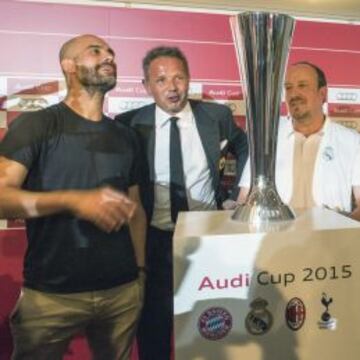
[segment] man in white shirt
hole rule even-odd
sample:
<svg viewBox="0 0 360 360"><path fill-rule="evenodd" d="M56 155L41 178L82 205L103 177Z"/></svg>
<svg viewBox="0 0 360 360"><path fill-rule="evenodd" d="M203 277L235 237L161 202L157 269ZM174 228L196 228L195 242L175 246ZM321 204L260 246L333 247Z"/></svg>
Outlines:
<svg viewBox="0 0 360 360"><path fill-rule="evenodd" d="M348 129L328 119L323 111L323 105L327 98L327 84L324 72L315 65L307 62L300 62L290 66L287 72L285 84L286 101L291 118L281 118L279 125L276 164L276 184L279 194L283 201L295 208L310 208L316 206L324 206L346 214L355 219L360 220L360 135L353 130ZM250 170L247 163L240 184L241 190L237 202L244 202L248 193L250 184Z"/></svg>
<svg viewBox="0 0 360 360"><path fill-rule="evenodd" d="M155 103L118 116L115 119L128 123L138 132L146 160L144 164L144 185L142 189L142 198L148 215L149 225L147 241L147 280L144 310L138 333L140 360L169 360L171 339L173 306L172 273L172 238L178 211L210 210L220 208L225 197L221 184L221 176L226 155L230 152L235 156L237 164L237 178L239 180L247 155L247 141L245 133L234 123L230 109L226 106L207 102L188 100L188 94L190 75L187 61L184 55L178 48L166 47L158 47L149 51L143 60L144 84L147 91L154 99ZM238 180L234 184L236 189Z"/></svg>

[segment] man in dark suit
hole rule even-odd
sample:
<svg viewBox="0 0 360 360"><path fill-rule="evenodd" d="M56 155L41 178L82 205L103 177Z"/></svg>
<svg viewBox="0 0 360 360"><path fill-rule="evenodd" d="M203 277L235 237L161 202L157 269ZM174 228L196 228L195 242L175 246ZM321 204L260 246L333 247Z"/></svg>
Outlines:
<svg viewBox="0 0 360 360"><path fill-rule="evenodd" d="M178 48L166 47L158 47L149 51L143 60L144 84L147 91L154 99L155 103L117 116L116 120L123 121L135 129L139 135L144 152L144 184L141 189L143 204L148 216L149 224L147 242L147 276L145 301L142 318L139 326L138 337L140 360L169 360L171 339L173 308L172 263L172 238L178 211L208 210L219 209L227 196L221 186L221 179L226 155L230 152L236 157L237 173L234 189L241 174L248 152L246 135L234 122L230 109L223 105L212 103L188 100L188 94L190 75L187 60L182 52ZM236 200L237 193L233 192L232 197Z"/></svg>

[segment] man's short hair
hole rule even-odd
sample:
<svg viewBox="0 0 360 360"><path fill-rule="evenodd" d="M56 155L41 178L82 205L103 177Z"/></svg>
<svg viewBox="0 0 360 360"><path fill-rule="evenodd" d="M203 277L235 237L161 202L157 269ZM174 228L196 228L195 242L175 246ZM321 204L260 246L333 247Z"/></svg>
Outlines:
<svg viewBox="0 0 360 360"><path fill-rule="evenodd" d="M189 68L187 60L185 56L181 50L179 48L175 47L160 46L152 49L148 51L143 59L142 65L143 69L144 77L146 79L148 79L148 73L150 65L154 60L160 57L170 57L175 58L181 61L188 76L189 74Z"/></svg>
<svg viewBox="0 0 360 360"><path fill-rule="evenodd" d="M305 65L309 66L314 69L317 75L318 79L318 88L325 87L327 86L327 80L325 74L321 68L320 68L316 65L307 61L302 61L291 64L293 65Z"/></svg>
<svg viewBox="0 0 360 360"><path fill-rule="evenodd" d="M69 49L70 49L73 44L77 41L78 37L74 37L65 42L61 47L60 51L59 52L59 59L60 63L68 54L67 54Z"/></svg>

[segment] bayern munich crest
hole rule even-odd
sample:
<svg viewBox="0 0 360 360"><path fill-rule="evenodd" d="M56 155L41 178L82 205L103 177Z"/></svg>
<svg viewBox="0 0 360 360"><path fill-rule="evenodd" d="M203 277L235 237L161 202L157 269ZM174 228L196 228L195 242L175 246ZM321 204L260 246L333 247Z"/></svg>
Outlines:
<svg viewBox="0 0 360 360"><path fill-rule="evenodd" d="M245 325L248 332L254 335L262 335L268 332L272 326L273 322L273 316L266 307L268 303L265 299L257 298L249 304L252 309L246 317L245 321Z"/></svg>
<svg viewBox="0 0 360 360"><path fill-rule="evenodd" d="M300 329L303 325L305 321L306 313L305 305L304 304L302 300L296 297L291 299L288 303L286 307L285 313L286 323L289 328L294 331L296 331Z"/></svg>
<svg viewBox="0 0 360 360"><path fill-rule="evenodd" d="M230 313L224 308L220 307L211 307L203 312L200 316L198 322L198 329L201 335L205 338L209 340L218 340L224 338L228 334L232 327L232 317Z"/></svg>

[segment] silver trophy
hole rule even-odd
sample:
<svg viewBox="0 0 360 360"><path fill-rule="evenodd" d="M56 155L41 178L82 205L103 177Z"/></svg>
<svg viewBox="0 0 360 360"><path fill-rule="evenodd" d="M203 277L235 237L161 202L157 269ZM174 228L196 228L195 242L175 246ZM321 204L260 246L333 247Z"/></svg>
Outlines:
<svg viewBox="0 0 360 360"><path fill-rule="evenodd" d="M238 61L241 66L240 70L243 81L243 90L246 102L246 116L250 155L251 172L252 176L250 192L245 203L237 207L232 215L232 219L253 224L263 225L269 223L294 219L294 212L282 202L277 192L275 184L275 168L277 135L280 112L281 96L285 70L295 22L293 18L287 15L256 12L247 12L231 18L231 23Z"/></svg>

